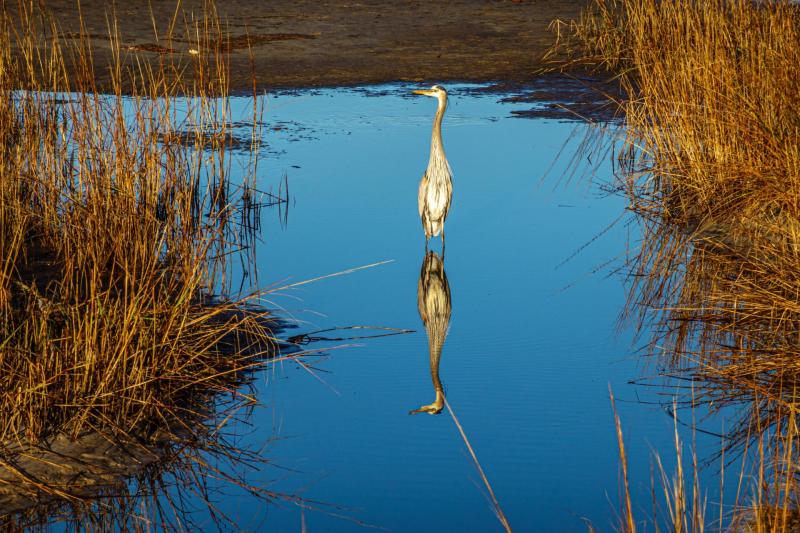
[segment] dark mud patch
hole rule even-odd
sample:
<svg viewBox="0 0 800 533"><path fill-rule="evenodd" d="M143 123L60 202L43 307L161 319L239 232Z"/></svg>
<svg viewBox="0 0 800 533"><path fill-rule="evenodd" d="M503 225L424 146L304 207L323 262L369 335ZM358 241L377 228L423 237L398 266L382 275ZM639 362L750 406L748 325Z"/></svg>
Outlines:
<svg viewBox="0 0 800 533"><path fill-rule="evenodd" d="M481 88L473 89L475 93L493 93L502 95L501 102L513 104L530 104L530 109L516 109L510 112L513 116L524 118L540 118L565 121L617 122L622 119L620 105L626 96L617 82L585 73L577 74L552 73L537 77L533 81L523 84L509 82L497 83Z"/></svg>
<svg viewBox="0 0 800 533"><path fill-rule="evenodd" d="M165 144L175 144L190 147L198 147L204 150L217 150L224 148L233 151L250 151L254 146L254 141L248 129L248 134L244 135L237 131L215 132L207 132L183 131L168 133L163 133L159 135L159 140Z"/></svg>

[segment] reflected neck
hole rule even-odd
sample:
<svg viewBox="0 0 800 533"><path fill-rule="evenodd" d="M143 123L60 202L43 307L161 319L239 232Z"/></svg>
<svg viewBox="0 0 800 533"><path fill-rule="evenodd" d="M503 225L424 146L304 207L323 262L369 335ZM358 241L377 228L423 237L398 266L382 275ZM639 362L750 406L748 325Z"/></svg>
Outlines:
<svg viewBox="0 0 800 533"><path fill-rule="evenodd" d="M443 407L445 402L445 398L443 390L440 388L436 388L436 395L434 403L432 404L434 408L437 412L441 411Z"/></svg>
<svg viewBox="0 0 800 533"><path fill-rule="evenodd" d="M429 331L429 360L431 377L437 396L437 402L443 390L443 386L440 379L439 370L441 354L445 338L432 338Z"/></svg>

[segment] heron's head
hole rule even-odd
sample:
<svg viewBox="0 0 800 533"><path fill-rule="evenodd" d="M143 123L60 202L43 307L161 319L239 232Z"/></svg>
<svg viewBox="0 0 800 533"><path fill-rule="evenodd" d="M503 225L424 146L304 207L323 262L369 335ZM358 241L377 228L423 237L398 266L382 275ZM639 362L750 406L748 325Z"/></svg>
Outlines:
<svg viewBox="0 0 800 533"><path fill-rule="evenodd" d="M441 101L446 100L447 96L446 90L442 87L438 85L434 85L429 89L415 90L411 91L415 94L428 96L435 97Z"/></svg>

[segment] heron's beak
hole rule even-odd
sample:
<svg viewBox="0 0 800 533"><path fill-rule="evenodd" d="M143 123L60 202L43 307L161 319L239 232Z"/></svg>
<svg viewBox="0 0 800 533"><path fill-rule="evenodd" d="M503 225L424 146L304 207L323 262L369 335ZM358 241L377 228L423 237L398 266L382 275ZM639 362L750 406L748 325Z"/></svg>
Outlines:
<svg viewBox="0 0 800 533"><path fill-rule="evenodd" d="M415 94L428 96L432 96L433 95L433 91L429 90L413 90L412 93Z"/></svg>

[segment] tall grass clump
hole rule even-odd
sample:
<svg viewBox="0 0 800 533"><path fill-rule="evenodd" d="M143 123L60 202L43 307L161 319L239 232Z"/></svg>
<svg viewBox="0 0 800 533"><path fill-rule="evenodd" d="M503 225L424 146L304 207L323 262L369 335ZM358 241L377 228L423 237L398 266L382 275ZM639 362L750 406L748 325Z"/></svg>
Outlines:
<svg viewBox="0 0 800 533"><path fill-rule="evenodd" d="M751 455L755 508L749 521L730 522L755 531L783 531L797 516L797 420L800 377L800 156L800 7L792 2L615 0L595 0L579 20L571 22L560 45L571 57L570 63L610 73L625 89L626 98L618 103L625 122L615 139L620 187L625 191L642 232L640 244L632 250L629 315L655 330L651 345L666 373L693 382L691 403L704 402L713 409L733 405L741 415L728 433L725 447L739 446Z"/></svg>
<svg viewBox="0 0 800 533"><path fill-rule="evenodd" d="M185 451L188 442L233 457L213 419L216 394L235 399L245 371L260 364L275 348L268 314L251 305L254 296L228 297L226 275L230 258L245 246L259 200L254 186L256 145L252 146L253 161L236 183L232 182L228 146L227 64L222 27L212 4L190 17L177 12L168 37L184 44L185 50L163 55L159 61L138 61L120 40L114 16L109 18L109 42L115 57L109 65L94 65L91 44L85 33L65 39L53 17L32 3L5 4L0 19L0 390L0 465L5 488L9 471L32 493L44 491L74 502L83 497L74 485L51 486L30 468L31 446L61 438L74 443L87 442L87 435L103 435L108 441L173 442ZM106 69L112 90L107 95L96 92L95 71Z"/></svg>

